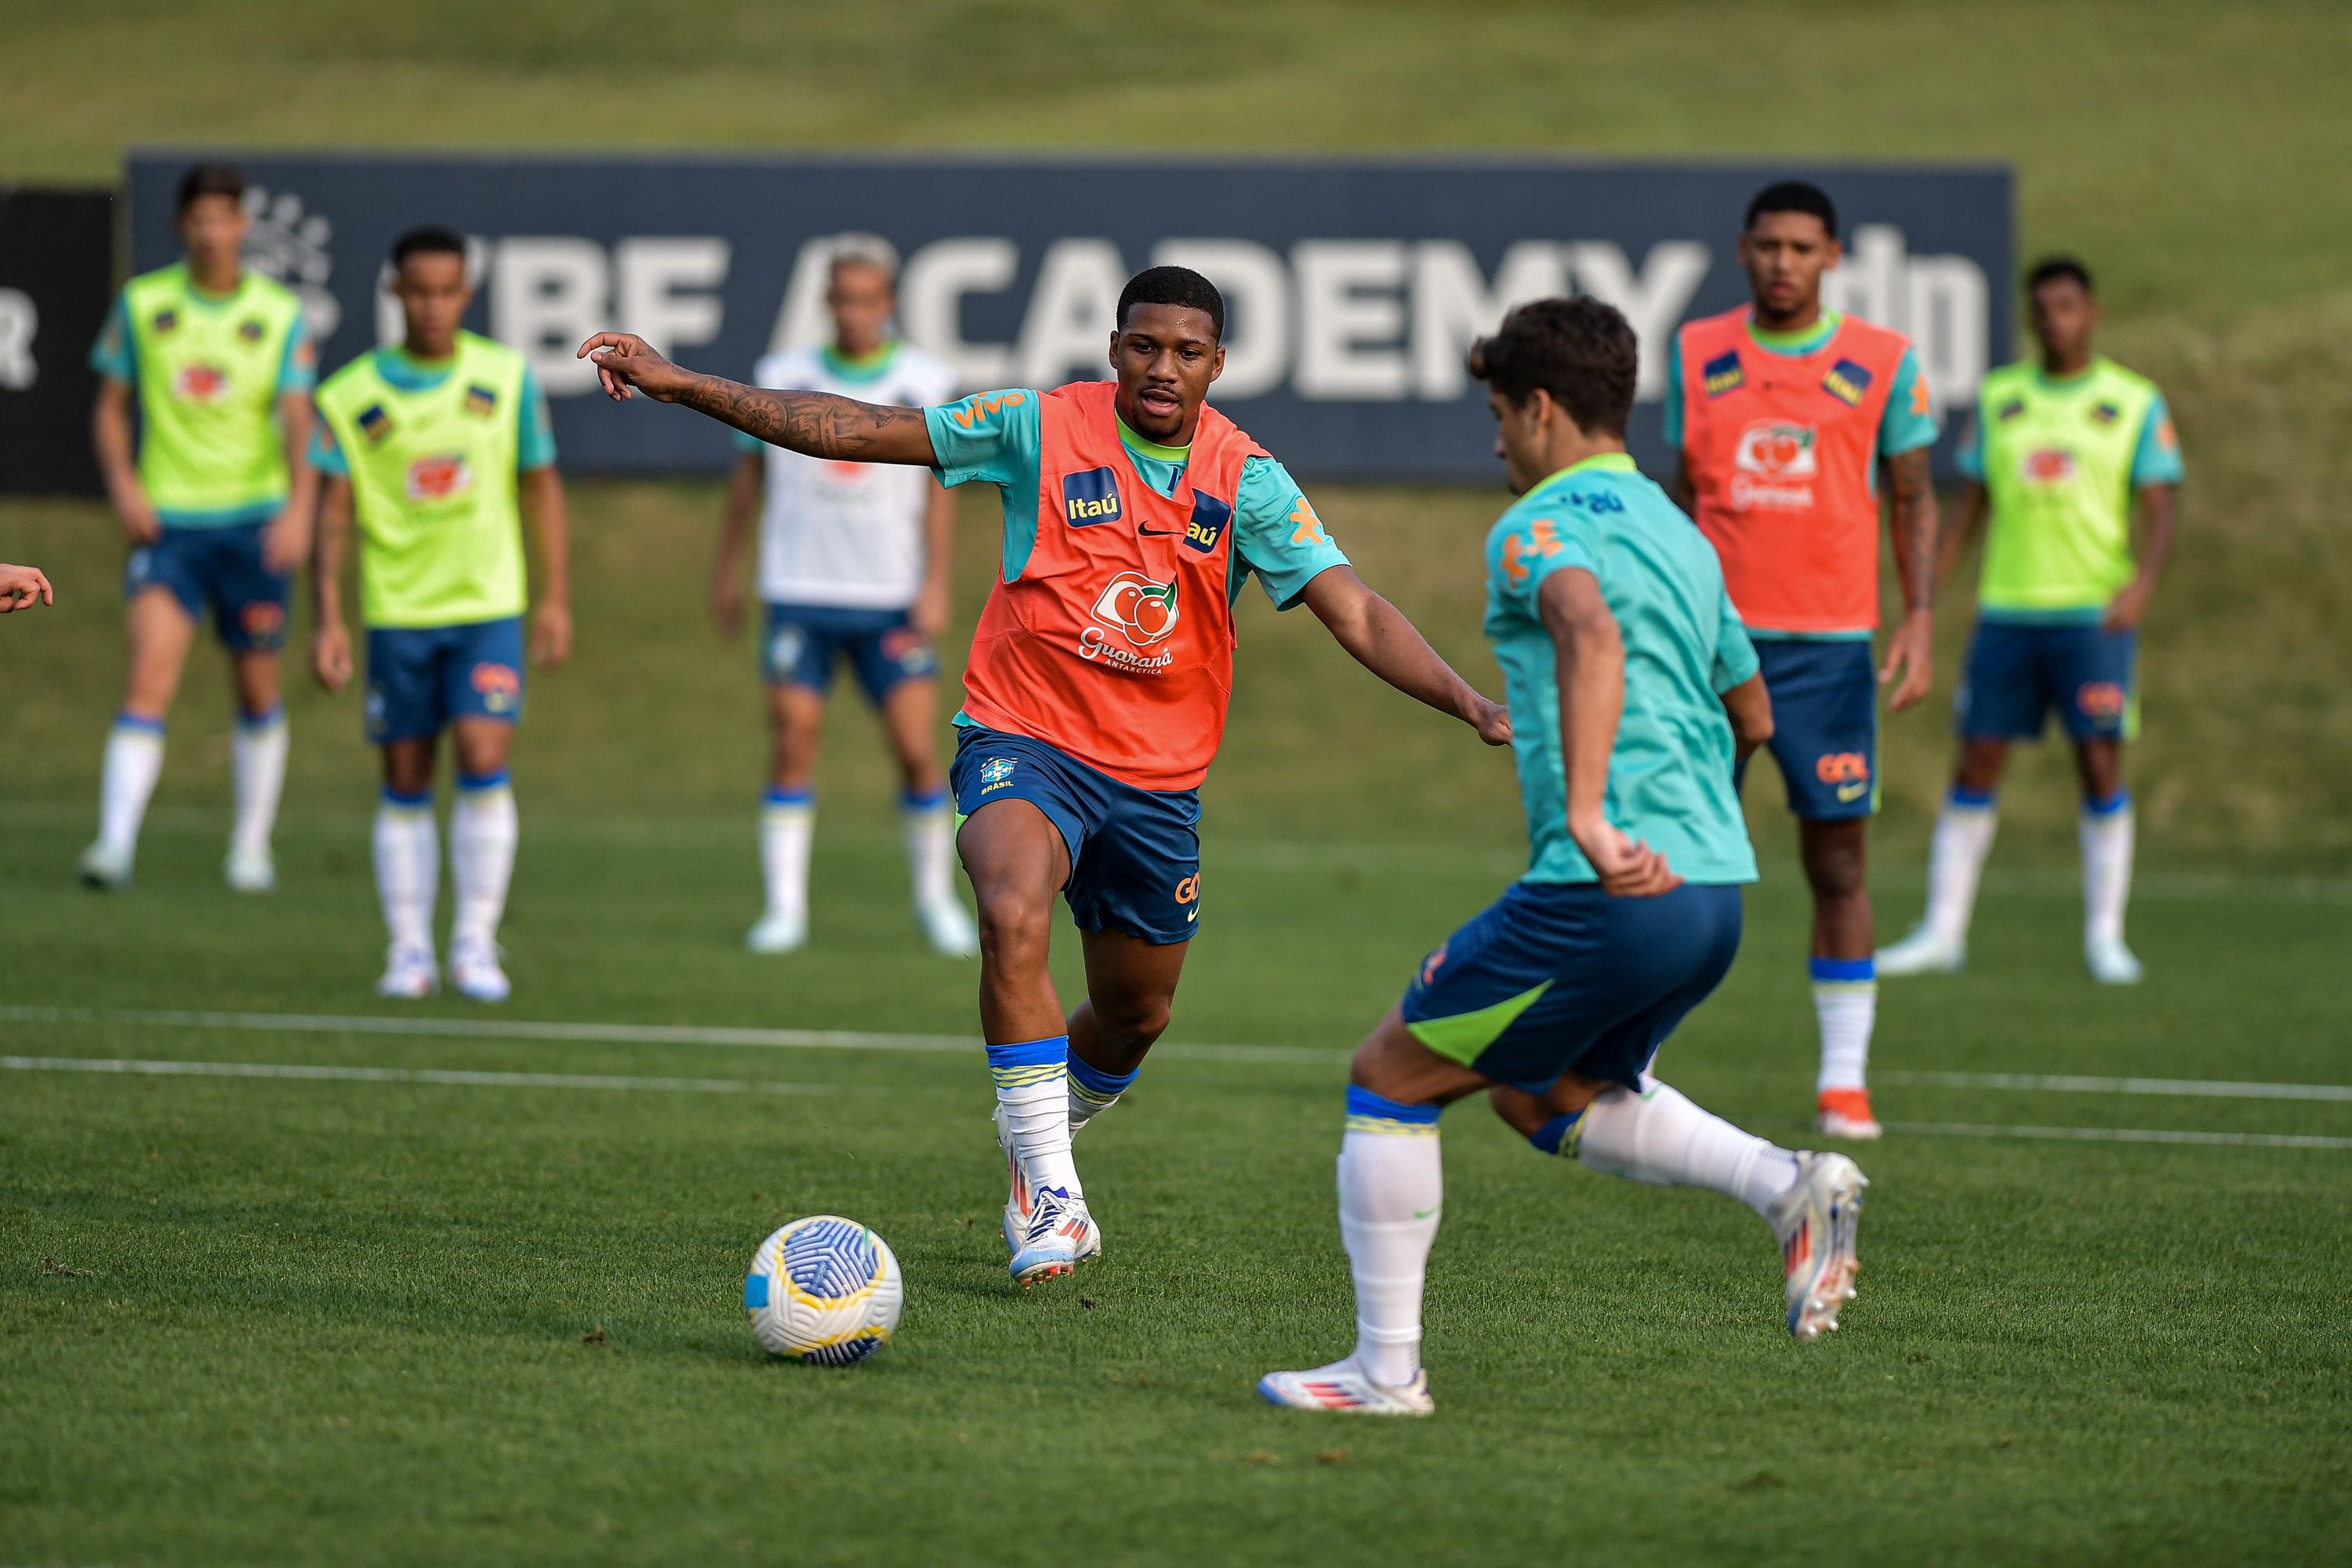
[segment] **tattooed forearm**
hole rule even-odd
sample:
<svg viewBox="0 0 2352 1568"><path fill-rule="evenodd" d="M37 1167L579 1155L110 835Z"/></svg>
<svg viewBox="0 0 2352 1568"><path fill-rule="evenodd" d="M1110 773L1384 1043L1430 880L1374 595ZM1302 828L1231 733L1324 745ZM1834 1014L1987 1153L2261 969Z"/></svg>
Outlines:
<svg viewBox="0 0 2352 1568"><path fill-rule="evenodd" d="M1906 610L1923 609L1931 604L1936 582L1938 533L1937 510L1927 448L1921 448L1895 456L1888 461L1892 506L1891 530L1893 533L1897 574Z"/></svg>
<svg viewBox="0 0 2352 1568"><path fill-rule="evenodd" d="M761 440L805 455L840 460L929 464L933 460L928 429L920 409L875 405L828 394L761 389L707 374L697 378L677 401Z"/></svg>

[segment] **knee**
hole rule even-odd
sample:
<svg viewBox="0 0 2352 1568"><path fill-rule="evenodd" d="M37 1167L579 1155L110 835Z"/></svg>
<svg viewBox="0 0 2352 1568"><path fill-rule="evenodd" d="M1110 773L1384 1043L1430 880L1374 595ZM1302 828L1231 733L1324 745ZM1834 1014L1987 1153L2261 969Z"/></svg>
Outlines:
<svg viewBox="0 0 2352 1568"><path fill-rule="evenodd" d="M1862 895L1865 886L1865 855L1859 833L1829 842L1807 846L1803 858L1805 876L1816 899L1845 899Z"/></svg>
<svg viewBox="0 0 2352 1568"><path fill-rule="evenodd" d="M1094 1003L1096 1024L1108 1045L1122 1055L1137 1056L1149 1049L1165 1032L1170 1023L1171 998L1167 994L1152 994L1118 1000L1107 1007L1100 1002Z"/></svg>
<svg viewBox="0 0 2352 1568"><path fill-rule="evenodd" d="M983 958L992 964L1042 963L1050 945L1051 895L1027 886L992 884L976 889L977 921Z"/></svg>

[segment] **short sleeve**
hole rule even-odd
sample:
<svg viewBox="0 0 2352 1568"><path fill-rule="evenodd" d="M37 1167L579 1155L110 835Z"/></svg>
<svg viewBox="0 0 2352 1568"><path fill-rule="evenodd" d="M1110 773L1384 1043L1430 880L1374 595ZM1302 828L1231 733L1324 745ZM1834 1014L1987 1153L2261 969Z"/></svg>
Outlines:
<svg viewBox="0 0 2352 1568"><path fill-rule="evenodd" d="M1681 361L1680 334L1679 329L1670 338L1667 353L1664 384L1662 400L1662 431L1664 441L1669 450L1680 453L1684 433L1683 381Z"/></svg>
<svg viewBox="0 0 2352 1568"><path fill-rule="evenodd" d="M323 477L348 479L350 470L348 461L328 422L321 418L314 423L308 456L309 465Z"/></svg>
<svg viewBox="0 0 2352 1568"><path fill-rule="evenodd" d="M977 479L1003 486L1034 486L1042 448L1042 421L1039 392L1024 388L975 394L958 402L926 408L923 412L938 463L940 482L951 487Z"/></svg>
<svg viewBox="0 0 2352 1568"><path fill-rule="evenodd" d="M2153 397L2143 422L2132 465L2130 485L2136 489L2162 484L2180 484L2184 470L2177 434L2165 400L2160 394Z"/></svg>
<svg viewBox="0 0 2352 1568"><path fill-rule="evenodd" d="M1281 464L1269 457L1253 457L1244 462L1236 489L1234 549L1241 565L1255 575L1276 609L1291 608L1314 578L1333 567L1348 565L1348 560L1330 537L1308 499Z"/></svg>
<svg viewBox="0 0 2352 1568"><path fill-rule="evenodd" d="M1915 349L1906 347L1895 373L1895 382L1881 421L1877 452L1882 458L1889 458L1933 445L1939 433L1929 386L1924 376Z"/></svg>
<svg viewBox="0 0 2352 1568"><path fill-rule="evenodd" d="M1965 479L1981 484L1984 478L1984 466L1982 447L1981 409L1974 408L1970 413L1962 429L1956 447L1954 458L1957 470Z"/></svg>
<svg viewBox="0 0 2352 1568"><path fill-rule="evenodd" d="M1538 622L1541 618L1537 609L1538 592L1545 580L1560 570L1576 567L1600 577L1597 563L1586 546L1569 534L1559 519L1539 515L1515 518L1495 531L1490 542L1489 586L1492 600Z"/></svg>
<svg viewBox="0 0 2352 1568"><path fill-rule="evenodd" d="M306 318L298 311L289 329L279 368L276 392L278 396L312 391L317 384L316 347L309 330Z"/></svg>
<svg viewBox="0 0 2352 1568"><path fill-rule="evenodd" d="M128 386L136 384L136 352L131 331L127 296L119 294L89 355L89 366L104 378Z"/></svg>
<svg viewBox="0 0 2352 1568"><path fill-rule="evenodd" d="M1711 674L1712 688L1719 696L1739 686L1756 675L1760 668L1760 660L1726 590L1720 597L1718 636Z"/></svg>
<svg viewBox="0 0 2352 1568"><path fill-rule="evenodd" d="M553 466L557 456L550 408L544 390L531 368L525 364L518 397L518 430L517 471L527 472Z"/></svg>

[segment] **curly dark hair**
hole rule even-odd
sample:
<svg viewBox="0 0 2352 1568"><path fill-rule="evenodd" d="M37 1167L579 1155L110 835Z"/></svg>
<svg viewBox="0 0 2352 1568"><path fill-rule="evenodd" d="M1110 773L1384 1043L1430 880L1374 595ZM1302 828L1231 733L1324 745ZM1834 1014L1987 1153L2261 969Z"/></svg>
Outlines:
<svg viewBox="0 0 2352 1568"><path fill-rule="evenodd" d="M1133 276L1125 286L1117 305L1116 322L1122 331L1129 310L1136 305L1161 305L1200 310L1210 317L1213 337L1221 342L1225 324L1225 309L1223 295L1206 277L1190 268L1166 265L1151 267Z"/></svg>
<svg viewBox="0 0 2352 1568"><path fill-rule="evenodd" d="M1638 342L1630 323L1617 308L1589 296L1538 300L1512 309L1494 334L1475 341L1466 357L1469 373L1518 407L1538 388L1543 388L1586 434L1624 437L1634 397L1638 363Z"/></svg>

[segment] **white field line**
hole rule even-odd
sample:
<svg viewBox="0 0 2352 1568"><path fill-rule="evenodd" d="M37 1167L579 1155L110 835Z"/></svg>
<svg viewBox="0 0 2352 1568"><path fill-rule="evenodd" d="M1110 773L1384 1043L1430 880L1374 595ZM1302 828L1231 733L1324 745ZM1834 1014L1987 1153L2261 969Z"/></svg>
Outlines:
<svg viewBox="0 0 2352 1568"><path fill-rule="evenodd" d="M733 1079L399 1068L297 1064L235 1063L177 1060L0 1056L0 1070L177 1077L215 1077L504 1088L593 1089L596 1090L823 1095L845 1092L834 1085Z"/></svg>
<svg viewBox="0 0 2352 1568"><path fill-rule="evenodd" d="M1987 1138L2333 1150L2352 1150L2352 1137L2119 1128L2102 1128L1890 1121L1883 1123L1890 1132L1916 1136Z"/></svg>
<svg viewBox="0 0 2352 1568"><path fill-rule="evenodd" d="M1881 1071L1872 1076L1874 1085L1888 1086L2104 1094L2320 1101L2352 1101L2352 1086L2149 1078L1929 1071Z"/></svg>

